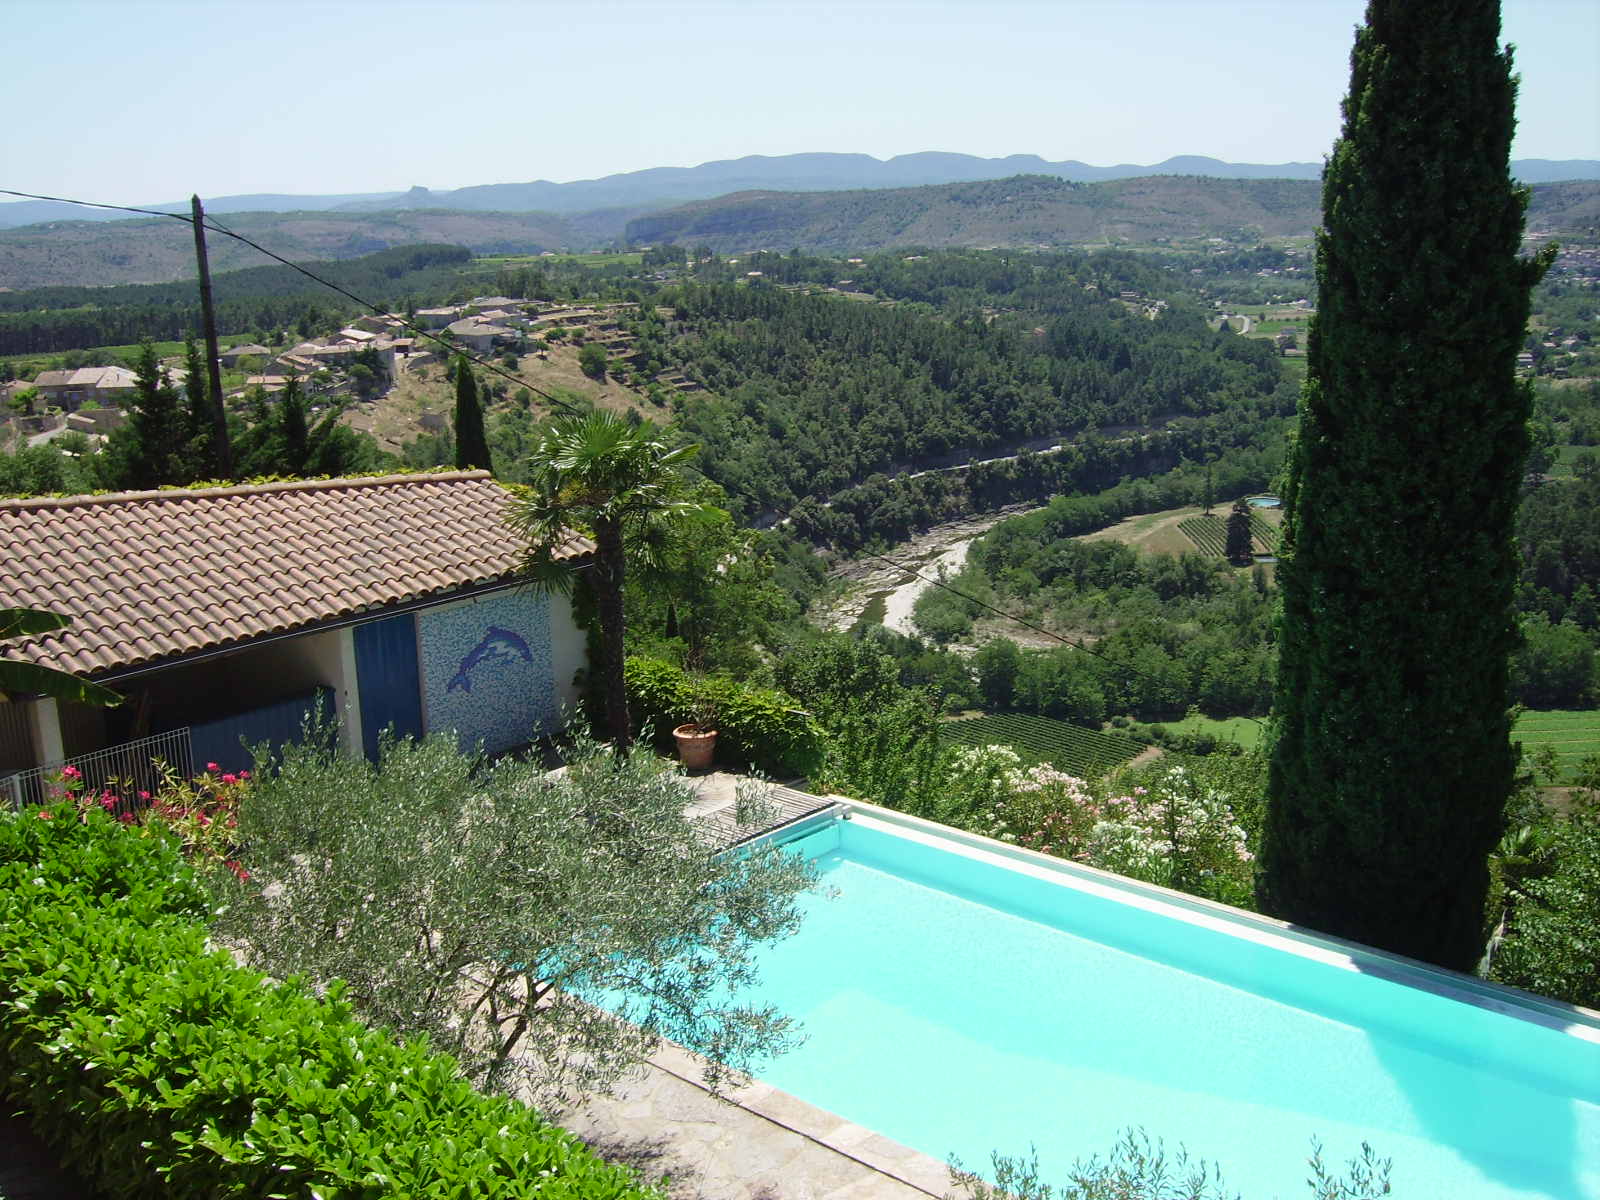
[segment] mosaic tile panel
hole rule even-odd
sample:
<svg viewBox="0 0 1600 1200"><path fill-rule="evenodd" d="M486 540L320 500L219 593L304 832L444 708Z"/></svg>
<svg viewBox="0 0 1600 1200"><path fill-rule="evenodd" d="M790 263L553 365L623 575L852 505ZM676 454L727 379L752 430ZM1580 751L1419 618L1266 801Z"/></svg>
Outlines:
<svg viewBox="0 0 1600 1200"><path fill-rule="evenodd" d="M495 753L519 746L559 725L559 706L553 681L549 596L512 590L455 605L423 610L418 616L423 699L428 731L455 730L464 749L481 742L486 752Z"/></svg>

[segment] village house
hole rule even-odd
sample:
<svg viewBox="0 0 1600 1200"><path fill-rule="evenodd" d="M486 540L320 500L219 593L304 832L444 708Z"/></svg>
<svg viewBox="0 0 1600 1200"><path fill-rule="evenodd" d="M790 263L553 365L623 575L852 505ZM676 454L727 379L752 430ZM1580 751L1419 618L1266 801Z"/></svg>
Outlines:
<svg viewBox="0 0 1600 1200"><path fill-rule="evenodd" d="M468 316L486 315L493 311L514 310L520 312L524 302L510 297L498 296L472 298L462 307L463 315Z"/></svg>
<svg viewBox="0 0 1600 1200"><path fill-rule="evenodd" d="M90 401L103 405L118 405L133 395L136 382L135 373L121 365L44 371L32 382L40 394L40 403L56 406L70 412Z"/></svg>
<svg viewBox="0 0 1600 1200"><path fill-rule="evenodd" d="M516 331L506 327L482 322L474 317L454 322L447 327L447 333L462 345L476 352L487 352L492 350L496 340L514 340L519 336Z"/></svg>
<svg viewBox="0 0 1600 1200"><path fill-rule="evenodd" d="M445 328L464 316L464 309L460 306L420 309L414 315L414 320L427 330L437 330Z"/></svg>
<svg viewBox="0 0 1600 1200"><path fill-rule="evenodd" d="M269 358L272 352L269 348L258 344L251 343L236 346L219 351L218 360L221 366L231 369L238 367L242 358L251 357Z"/></svg>
<svg viewBox="0 0 1600 1200"><path fill-rule="evenodd" d="M503 523L509 494L482 471L0 501L0 567L10 604L48 609L72 618L69 628L4 642L0 655L46 665L112 687L126 699L109 710L33 695L0 699L0 795L39 785L40 770L65 761L127 764L144 744L160 744L167 755L235 771L250 762L246 745L293 740L317 704L335 721L343 752L376 757L383 731L416 736L449 729L464 746L504 752L557 729L577 696L573 677L586 661L586 642L564 597L523 589L515 574L522 546ZM556 557L576 570L588 566L593 544L574 534Z"/></svg>

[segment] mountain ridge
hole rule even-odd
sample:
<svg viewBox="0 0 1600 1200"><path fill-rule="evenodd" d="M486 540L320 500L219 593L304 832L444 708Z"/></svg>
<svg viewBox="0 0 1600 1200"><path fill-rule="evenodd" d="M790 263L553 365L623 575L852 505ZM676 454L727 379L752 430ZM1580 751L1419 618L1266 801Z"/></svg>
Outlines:
<svg viewBox="0 0 1600 1200"><path fill-rule="evenodd" d="M1052 175L1075 182L1098 182L1157 175L1198 175L1223 179L1318 179L1322 164L1309 162L1270 164L1232 163L1204 156L1182 154L1151 165L1123 164L1100 167L1073 160L1050 161L1032 153L987 158L954 152L922 151L880 159L861 153L816 152L774 156L756 155L707 162L691 167L656 167L557 184L548 180L472 185L437 192L418 185L406 191L312 195L256 193L205 199L207 211L216 214L254 212L381 211L443 208L462 211L577 213L609 208L658 208L743 191L830 191L905 187L999 179L1022 174ZM130 213L82 208L54 201L0 202L0 229L61 220L128 220ZM1513 175L1529 184L1575 179L1600 179L1600 161L1527 159L1511 163ZM157 212L187 213L189 201L170 201L140 206Z"/></svg>

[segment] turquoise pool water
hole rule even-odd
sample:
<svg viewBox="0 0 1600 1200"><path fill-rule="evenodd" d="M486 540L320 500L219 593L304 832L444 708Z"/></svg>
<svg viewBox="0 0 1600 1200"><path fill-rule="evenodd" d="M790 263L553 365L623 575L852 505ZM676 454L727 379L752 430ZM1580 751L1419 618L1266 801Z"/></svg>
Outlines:
<svg viewBox="0 0 1600 1200"><path fill-rule="evenodd" d="M1076 1157L1106 1150L1129 1125L1223 1165L1229 1188L1251 1198L1308 1196L1305 1161L1316 1136L1328 1162L1342 1165L1366 1141L1393 1163L1395 1196L1453 1198L1600 1198L1600 1033L1568 1031L1392 981L1381 959L1354 971L1341 951L1313 942L1293 953L1273 931L1086 881L1046 868L1034 875L982 854L952 853L932 838L859 817L829 824L789 845L817 860L823 873L800 934L766 953L758 997L801 1019L809 1040L758 1073L774 1086L941 1159L956 1154L972 1167L987 1167L991 1149L1023 1154L1034 1143L1047 1170L1060 1176Z"/></svg>

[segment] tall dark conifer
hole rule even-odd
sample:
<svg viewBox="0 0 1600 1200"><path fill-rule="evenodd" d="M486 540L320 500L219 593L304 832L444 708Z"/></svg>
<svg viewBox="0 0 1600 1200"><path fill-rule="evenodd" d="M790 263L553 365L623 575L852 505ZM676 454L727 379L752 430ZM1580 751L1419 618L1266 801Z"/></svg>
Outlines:
<svg viewBox="0 0 1600 1200"><path fill-rule="evenodd" d="M214 429L214 414L209 393L207 366L198 346L190 336L185 339L185 374L184 387L187 409L188 437L193 472L197 479L212 479L219 474L213 447Z"/></svg>
<svg viewBox="0 0 1600 1200"><path fill-rule="evenodd" d="M136 365L136 379L128 423L112 435L104 467L112 487L142 489L191 483L195 478L186 408L150 343L145 342Z"/></svg>
<svg viewBox="0 0 1600 1200"><path fill-rule="evenodd" d="M1471 970L1483 948L1487 856L1499 836L1516 760L1509 740L1507 658L1515 642L1513 522L1527 440L1528 395L1513 377L1533 285L1548 262L1519 259L1526 195L1507 174L1515 94L1510 52L1499 47L1499 0L1370 0L1366 25L1357 32L1342 134L1326 166L1317 260L1321 295L1308 342L1308 372L1287 500L1278 716L1259 890L1264 909L1290 920L1455 968Z"/></svg>
<svg viewBox="0 0 1600 1200"><path fill-rule="evenodd" d="M280 468L285 474L298 475L304 472L310 452L310 437L304 396L297 376L289 376L279 400L280 427L283 451Z"/></svg>
<svg viewBox="0 0 1600 1200"><path fill-rule="evenodd" d="M464 356L458 356L455 365L456 399L455 421L456 465L458 469L492 469L477 388L470 366Z"/></svg>

